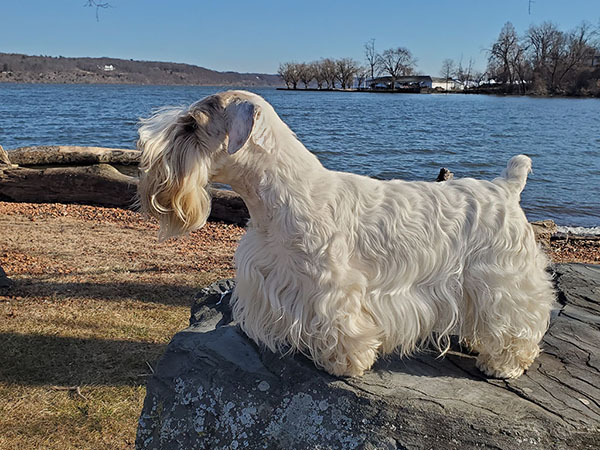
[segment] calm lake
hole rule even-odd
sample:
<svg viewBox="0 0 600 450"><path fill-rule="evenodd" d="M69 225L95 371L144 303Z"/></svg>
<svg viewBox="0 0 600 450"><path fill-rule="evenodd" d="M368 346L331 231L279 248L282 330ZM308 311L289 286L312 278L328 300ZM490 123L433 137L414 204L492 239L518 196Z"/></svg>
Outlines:
<svg viewBox="0 0 600 450"><path fill-rule="evenodd" d="M510 157L522 152L533 158L533 170L522 197L522 204L530 220L553 219L560 225L592 228L600 226L600 100L459 95L391 94L281 91L270 88L256 88L251 90L265 97L309 149L330 169L348 171L382 179L435 180L440 167L447 167L458 177L494 178L500 174ZM135 148L137 117L148 116L155 107L188 104L209 94L226 89L219 87L166 86L65 85L0 84L0 144L6 149L34 145L72 145Z"/></svg>

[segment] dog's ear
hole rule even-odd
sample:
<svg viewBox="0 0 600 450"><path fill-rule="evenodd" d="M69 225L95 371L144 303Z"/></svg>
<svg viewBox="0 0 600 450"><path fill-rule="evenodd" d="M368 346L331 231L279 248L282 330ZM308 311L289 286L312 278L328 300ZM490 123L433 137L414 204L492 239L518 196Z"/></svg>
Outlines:
<svg viewBox="0 0 600 450"><path fill-rule="evenodd" d="M246 101L241 102L232 102L226 109L226 113L228 125L228 154L234 154L245 145L251 135L255 120L255 105Z"/></svg>

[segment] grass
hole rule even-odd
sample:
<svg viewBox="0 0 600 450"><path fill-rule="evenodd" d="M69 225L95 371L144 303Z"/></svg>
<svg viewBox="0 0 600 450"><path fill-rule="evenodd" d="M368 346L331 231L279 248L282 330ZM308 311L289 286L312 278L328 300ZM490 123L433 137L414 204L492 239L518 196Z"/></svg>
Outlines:
<svg viewBox="0 0 600 450"><path fill-rule="evenodd" d="M146 378L174 334L187 326L192 296L203 286L233 274L232 255L242 230L235 227L213 224L188 238L161 244L156 243L156 225L144 222L128 211L125 220L111 219L111 210L105 209L106 217L92 220L73 213L44 215L43 211L29 211L0 215L0 264L15 283L9 290L0 290L0 443L0 449L134 449L136 427L145 394Z"/></svg>

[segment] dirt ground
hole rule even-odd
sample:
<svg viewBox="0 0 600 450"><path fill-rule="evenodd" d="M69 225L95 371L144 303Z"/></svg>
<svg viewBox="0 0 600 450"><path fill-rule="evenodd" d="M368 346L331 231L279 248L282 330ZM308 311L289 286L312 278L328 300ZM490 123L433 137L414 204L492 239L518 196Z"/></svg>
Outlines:
<svg viewBox="0 0 600 450"><path fill-rule="evenodd" d="M129 449L134 447L135 431L145 392L145 380L173 334L187 326L192 298L199 288L219 279L233 276L232 257L244 229L231 225L211 223L188 237L159 244L156 240L158 225L132 211L78 205L9 203L0 202L0 264L14 283L12 287L0 291L0 449L30 448L51 449ZM564 240L554 242L549 254L553 260L600 263L600 242Z"/></svg>
<svg viewBox="0 0 600 450"><path fill-rule="evenodd" d="M0 448L111 449L133 448L137 421L145 393L145 379L173 335L187 326L192 297L201 287L219 279L233 276L232 255L243 230L235 226L211 223L189 237L160 244L156 240L158 229L156 224L130 211L85 206L53 204L49 205L15 204L0 202L0 265L15 284L7 290L0 291Z"/></svg>

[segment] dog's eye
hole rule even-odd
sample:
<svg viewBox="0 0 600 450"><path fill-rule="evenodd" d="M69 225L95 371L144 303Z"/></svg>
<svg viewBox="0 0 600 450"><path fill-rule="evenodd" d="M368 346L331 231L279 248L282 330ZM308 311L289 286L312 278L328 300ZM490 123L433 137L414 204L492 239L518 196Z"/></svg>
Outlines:
<svg viewBox="0 0 600 450"><path fill-rule="evenodd" d="M183 125L185 126L184 127L184 131L188 133L190 133L194 132L197 128L197 124L194 122Z"/></svg>

